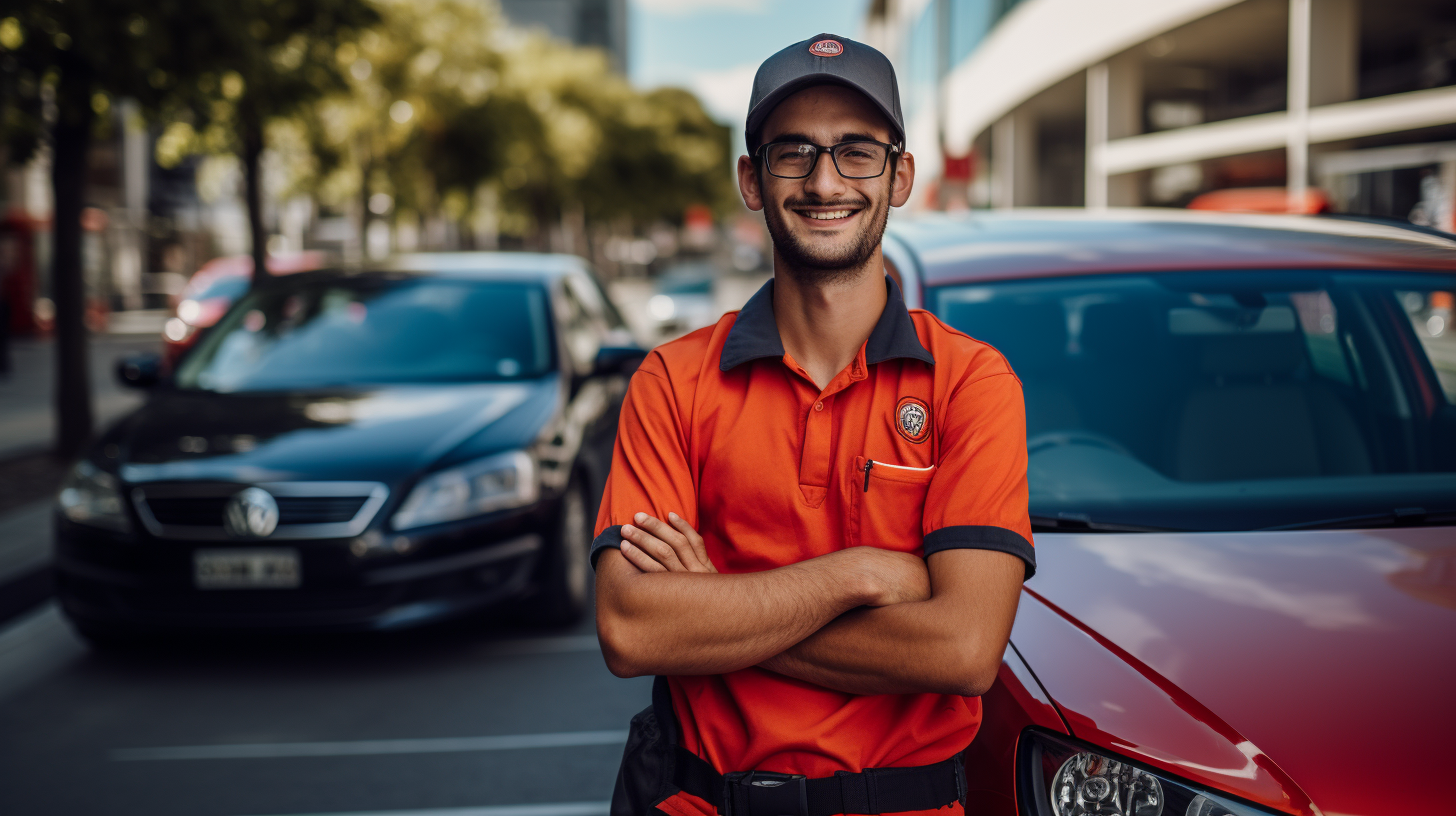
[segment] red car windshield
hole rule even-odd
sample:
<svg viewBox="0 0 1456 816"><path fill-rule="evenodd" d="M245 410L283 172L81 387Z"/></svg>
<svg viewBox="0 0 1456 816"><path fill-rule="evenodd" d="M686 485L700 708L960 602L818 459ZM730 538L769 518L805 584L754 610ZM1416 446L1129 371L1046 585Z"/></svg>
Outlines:
<svg viewBox="0 0 1456 816"><path fill-rule="evenodd" d="M1451 311L1456 276L1234 271L1074 277L941 287L927 293L932 310L950 325L1003 351L1023 383L1027 407L1031 511L1046 529L1139 527L1182 530L1242 530L1348 522L1348 526L1448 520L1456 509L1456 336Z"/></svg>

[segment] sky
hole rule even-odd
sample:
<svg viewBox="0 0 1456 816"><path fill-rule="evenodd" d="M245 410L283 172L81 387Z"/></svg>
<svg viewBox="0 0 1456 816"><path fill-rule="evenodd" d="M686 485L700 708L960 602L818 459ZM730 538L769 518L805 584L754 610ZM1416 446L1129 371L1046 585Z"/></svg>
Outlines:
<svg viewBox="0 0 1456 816"><path fill-rule="evenodd" d="M633 84L645 90L665 85L684 87L696 93L714 118L741 131L746 115L753 76L762 61L786 46L824 32L859 39L867 0L629 0L629 72Z"/></svg>

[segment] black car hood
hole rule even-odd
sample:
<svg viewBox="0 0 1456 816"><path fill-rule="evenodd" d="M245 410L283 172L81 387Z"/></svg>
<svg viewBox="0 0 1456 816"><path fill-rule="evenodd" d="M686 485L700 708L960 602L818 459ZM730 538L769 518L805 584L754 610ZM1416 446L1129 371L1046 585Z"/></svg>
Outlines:
<svg viewBox="0 0 1456 816"><path fill-rule="evenodd" d="M460 451L499 449L527 445L555 411L562 385L555 377L527 382L452 384L304 393L228 394L179 391L161 392L109 433L106 440L115 446L121 478L130 483L184 480L247 482L297 480L367 480L393 484L435 463L461 458Z"/></svg>

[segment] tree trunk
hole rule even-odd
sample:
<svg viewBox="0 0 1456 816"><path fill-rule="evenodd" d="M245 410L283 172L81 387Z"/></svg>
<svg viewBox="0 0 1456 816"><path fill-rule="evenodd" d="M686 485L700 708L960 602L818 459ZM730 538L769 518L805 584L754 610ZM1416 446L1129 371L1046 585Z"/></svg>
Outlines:
<svg viewBox="0 0 1456 816"><path fill-rule="evenodd" d="M371 194L370 189L370 179L372 171L372 162L366 160L362 165L359 197L360 215L358 226L358 235L360 254L360 259L367 261L370 256L368 237L369 228L372 218L372 213L369 206Z"/></svg>
<svg viewBox="0 0 1456 816"><path fill-rule="evenodd" d="M266 266L267 250L267 231L263 221L262 204L261 156L264 149L264 139L261 119L251 112L244 112L241 118L240 132L245 179L245 193L251 238L251 246L254 270L253 285L259 286L268 280L270 274Z"/></svg>
<svg viewBox="0 0 1456 816"><path fill-rule="evenodd" d="M84 204L88 154L94 115L85 83L74 79L67 81L64 73L58 96L60 110L52 129L53 247L51 278L52 297L55 308L56 368L55 406L57 419L55 453L66 461L81 455L91 439L93 420L88 364L88 340L85 322L85 288L82 261L81 215Z"/></svg>

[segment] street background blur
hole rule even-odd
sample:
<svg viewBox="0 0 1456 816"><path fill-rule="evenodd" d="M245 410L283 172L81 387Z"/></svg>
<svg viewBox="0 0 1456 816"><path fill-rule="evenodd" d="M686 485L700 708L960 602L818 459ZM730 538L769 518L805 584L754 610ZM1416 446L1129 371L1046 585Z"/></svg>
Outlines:
<svg viewBox="0 0 1456 816"><path fill-rule="evenodd" d="M502 624L392 640L116 658L89 653L47 604L52 498L66 468L100 430L143 403L144 395L116 384L115 360L133 352L184 348L265 270L277 274L432 250L522 250L576 254L588 260L644 345L665 341L741 305L772 271L763 218L743 208L733 175L754 70L774 50L825 31L861 39L883 50L897 66L910 144L920 171L913 202L897 215L976 208L1153 206L1233 211L1341 213L1456 231L1456 4L1444 0L306 0L4 0L0 5L0 622L0 752L0 813L336 813L431 808L496 816L591 816L604 812L628 717L645 703L646 685L608 677L590 623L544 636ZM1451 296L1406 305L1434 337L1450 338ZM231 755L205 746L241 744Z"/></svg>
<svg viewBox="0 0 1456 816"><path fill-rule="evenodd" d="M420 250L521 249L580 254L622 296L628 321L655 341L740 303L769 270L761 219L741 207L732 175L752 74L761 60L785 43L827 30L862 37L896 62L919 182L909 210L1028 206L1154 206L1362 214L1451 230L1456 209L1456 11L1441 0L1101 0L921 0L789 3L760 0L492 0L207 2L174 11L145 2L11 2L0 18L0 105L4 106L0 289L0 365L27 366L26 342L80 349L68 337L154 331L182 340L216 314L200 304L223 265L245 280L257 260L301 268ZM74 454L97 425L78 350L56 354L59 439L33 433L17 443ZM712 280L706 306L690 280Z"/></svg>

